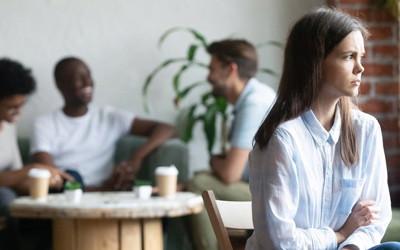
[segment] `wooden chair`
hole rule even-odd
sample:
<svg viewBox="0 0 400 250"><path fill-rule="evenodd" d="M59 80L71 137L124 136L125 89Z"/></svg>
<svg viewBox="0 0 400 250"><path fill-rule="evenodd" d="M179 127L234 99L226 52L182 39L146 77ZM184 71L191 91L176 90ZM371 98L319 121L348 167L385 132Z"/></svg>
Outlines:
<svg viewBox="0 0 400 250"><path fill-rule="evenodd" d="M215 234L217 239L218 244L221 250L233 250L233 248L228 234L227 229L243 229L247 230L254 229L252 218L251 201L246 202L228 201L216 200L213 191L209 190L205 190L202 194L203 200Z"/></svg>

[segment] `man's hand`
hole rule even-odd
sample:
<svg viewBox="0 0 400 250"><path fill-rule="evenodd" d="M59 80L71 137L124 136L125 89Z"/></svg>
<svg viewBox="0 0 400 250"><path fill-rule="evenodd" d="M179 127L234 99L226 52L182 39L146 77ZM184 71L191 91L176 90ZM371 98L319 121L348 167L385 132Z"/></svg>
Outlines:
<svg viewBox="0 0 400 250"><path fill-rule="evenodd" d="M362 201L358 202L347 219L345 223L341 229L339 231L345 238L346 239L357 229L363 226L367 226L371 224L372 220L379 220L380 218L381 217L377 214L381 211L380 210L379 208L372 206L376 203L375 202L371 200L365 200L367 201Z"/></svg>
<svg viewBox="0 0 400 250"><path fill-rule="evenodd" d="M63 179L70 180L74 180L74 178L70 175L66 173L62 170L58 169L57 168L41 164L32 164L28 166L27 171L32 168L36 168L45 169L49 170L51 174L50 182L49 184L50 188L59 189L61 189L63 186Z"/></svg>
<svg viewBox="0 0 400 250"><path fill-rule="evenodd" d="M111 188L113 190L129 190L131 189L133 184L133 180L135 179L138 172L142 163L142 159L135 158L128 161L124 161L117 165L116 165L113 173L111 177L108 182L108 184Z"/></svg>

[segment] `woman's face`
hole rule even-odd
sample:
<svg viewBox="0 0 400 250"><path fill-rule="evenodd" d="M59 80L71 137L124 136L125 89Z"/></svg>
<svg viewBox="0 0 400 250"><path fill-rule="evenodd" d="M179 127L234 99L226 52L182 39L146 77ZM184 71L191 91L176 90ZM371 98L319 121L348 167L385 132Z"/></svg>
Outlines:
<svg viewBox="0 0 400 250"><path fill-rule="evenodd" d="M357 95L358 93L361 82L361 75L364 69L361 63L361 60L365 53L363 36L360 31L353 31L344 38L324 60L324 69L323 84L321 92L323 98L332 98L337 99L343 96L352 97Z"/></svg>
<svg viewBox="0 0 400 250"><path fill-rule="evenodd" d="M22 111L23 105L25 102L26 96L17 94L10 97L5 97L0 99L0 123L3 119L4 120L12 124L21 113Z"/></svg>

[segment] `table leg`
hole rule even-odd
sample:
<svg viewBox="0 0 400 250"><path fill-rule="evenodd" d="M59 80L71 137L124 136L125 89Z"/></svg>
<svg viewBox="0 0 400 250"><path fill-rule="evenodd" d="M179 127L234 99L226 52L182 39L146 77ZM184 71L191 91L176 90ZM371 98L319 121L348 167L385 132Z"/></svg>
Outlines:
<svg viewBox="0 0 400 250"><path fill-rule="evenodd" d="M162 250L163 248L163 237L162 226L162 222L161 218L156 218L152 219L143 219L143 232L144 250Z"/></svg>
<svg viewBox="0 0 400 250"><path fill-rule="evenodd" d="M163 250L163 244L162 221L159 217L154 219L145 219L141 220L127 219L119 221L114 219L53 219L53 238L54 250L143 250Z"/></svg>
<svg viewBox="0 0 400 250"><path fill-rule="evenodd" d="M53 238L54 250L76 250L76 230L75 223L73 219L54 219L53 222Z"/></svg>
<svg viewBox="0 0 400 250"><path fill-rule="evenodd" d="M77 235L77 250L119 250L119 225L118 220L114 219L99 219L101 220L93 219L76 219Z"/></svg>
<svg viewBox="0 0 400 250"><path fill-rule="evenodd" d="M121 246L121 250L141 250L142 248L142 237L141 222L138 218L137 220L131 219L124 219L126 220L121 220L120 227Z"/></svg>

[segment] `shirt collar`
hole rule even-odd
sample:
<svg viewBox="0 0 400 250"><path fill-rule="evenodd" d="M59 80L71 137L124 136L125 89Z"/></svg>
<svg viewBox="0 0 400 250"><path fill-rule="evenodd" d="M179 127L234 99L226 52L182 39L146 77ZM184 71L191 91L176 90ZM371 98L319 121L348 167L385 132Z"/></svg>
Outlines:
<svg viewBox="0 0 400 250"><path fill-rule="evenodd" d="M249 79L240 95L236 103L235 103L233 112L235 113L238 109L239 110L244 103L245 100L248 94L249 95L251 93L255 85L257 84L258 80L254 78L250 78L252 79Z"/></svg>
<svg viewBox="0 0 400 250"><path fill-rule="evenodd" d="M336 144L338 141L340 135L341 123L341 117L339 108L337 107L335 111L335 114L334 123L330 131L328 133L319 122L311 109L303 114L301 117L312 136L319 146L322 146L327 142L332 145Z"/></svg>

